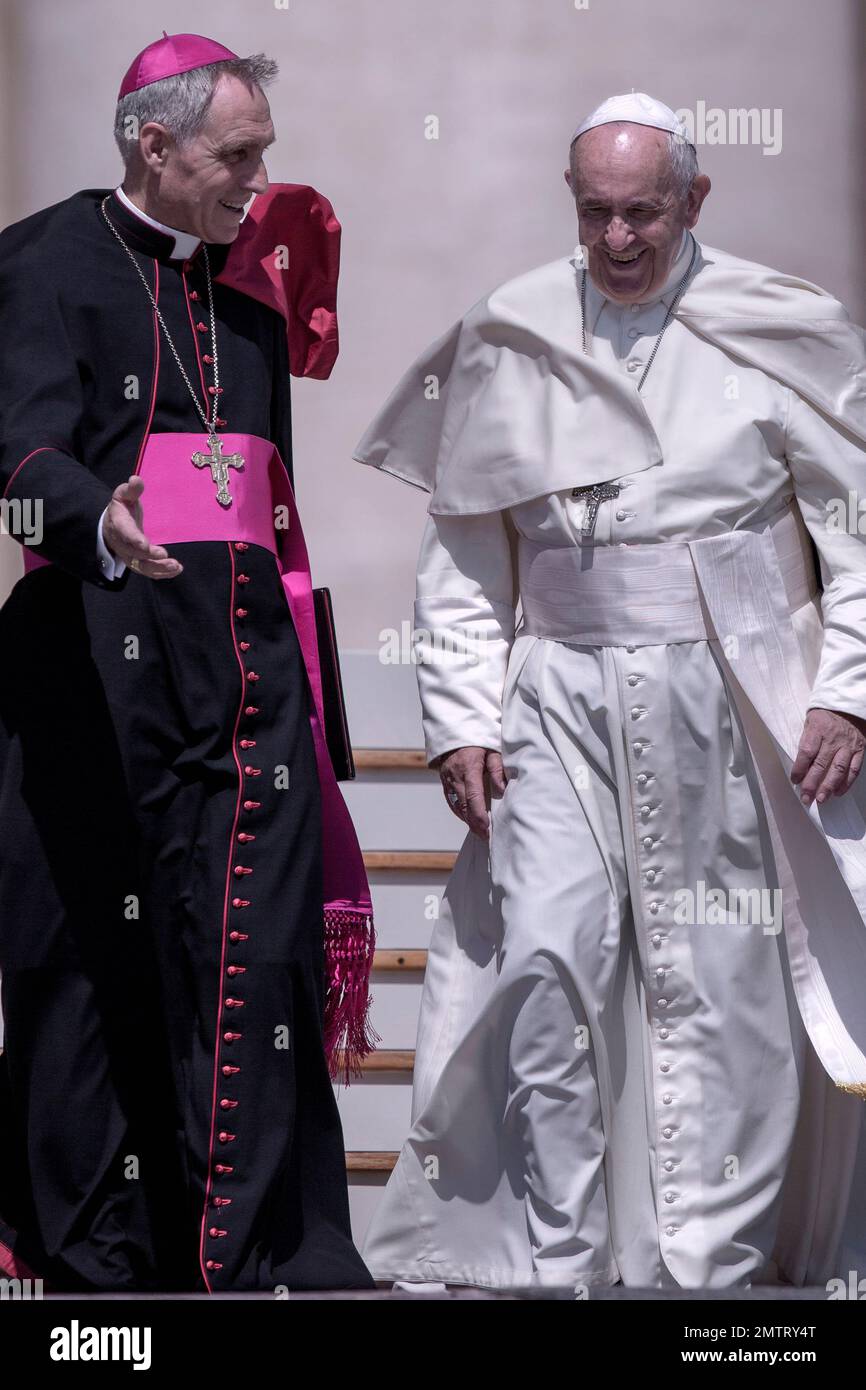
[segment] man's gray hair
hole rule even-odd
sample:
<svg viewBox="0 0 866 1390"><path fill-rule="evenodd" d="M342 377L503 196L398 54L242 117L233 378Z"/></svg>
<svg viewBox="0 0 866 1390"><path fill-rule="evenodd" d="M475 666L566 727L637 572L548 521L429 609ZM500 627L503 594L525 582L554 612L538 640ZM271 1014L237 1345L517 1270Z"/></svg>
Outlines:
<svg viewBox="0 0 866 1390"><path fill-rule="evenodd" d="M668 131L669 153L671 171L675 194L681 200L685 199L693 181L700 173L695 147L679 135ZM577 162L577 145L580 137L576 137L572 142L570 149L570 169L573 195L577 196L578 187Z"/></svg>
<svg viewBox="0 0 866 1390"><path fill-rule="evenodd" d="M154 82L129 93L118 101L115 116L114 137L126 166L138 148L139 132L145 123L153 121L164 126L178 145L186 143L197 135L203 126L218 81L225 75L237 77L251 89L256 86L263 89L275 79L278 73L278 63L261 52L246 58L223 60Z"/></svg>

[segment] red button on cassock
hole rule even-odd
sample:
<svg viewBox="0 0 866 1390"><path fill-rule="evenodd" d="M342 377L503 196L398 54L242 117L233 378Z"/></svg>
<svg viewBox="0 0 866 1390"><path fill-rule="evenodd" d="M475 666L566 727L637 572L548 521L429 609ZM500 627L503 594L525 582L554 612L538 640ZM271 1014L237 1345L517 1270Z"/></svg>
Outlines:
<svg viewBox="0 0 866 1390"><path fill-rule="evenodd" d="M229 934L229 939L233 942L245 941L249 939L249 934L240 932L235 930Z"/></svg>

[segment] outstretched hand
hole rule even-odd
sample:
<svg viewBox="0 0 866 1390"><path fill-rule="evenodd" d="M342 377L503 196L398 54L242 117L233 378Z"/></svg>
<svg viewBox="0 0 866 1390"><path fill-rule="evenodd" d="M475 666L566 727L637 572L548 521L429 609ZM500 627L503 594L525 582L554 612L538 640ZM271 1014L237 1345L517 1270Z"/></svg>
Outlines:
<svg viewBox="0 0 866 1390"><path fill-rule="evenodd" d="M141 496L145 485L140 476L134 475L115 489L105 515L103 526L103 540L111 553L141 574L152 579L166 579L181 574L183 567L180 562L170 556L164 547L151 544L142 530L143 518Z"/></svg>

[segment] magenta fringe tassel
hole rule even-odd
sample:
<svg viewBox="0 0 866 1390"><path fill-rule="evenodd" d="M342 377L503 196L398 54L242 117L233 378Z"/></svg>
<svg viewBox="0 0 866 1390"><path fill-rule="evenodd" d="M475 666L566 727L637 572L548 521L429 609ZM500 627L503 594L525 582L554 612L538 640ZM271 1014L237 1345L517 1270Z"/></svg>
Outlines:
<svg viewBox="0 0 866 1390"><path fill-rule="evenodd" d="M324 1031L324 1046L331 1078L347 1085L360 1074L362 1060L373 1052L381 1039L373 1027L369 1015L371 1002L369 989L375 944L375 935L372 914L359 909L329 908L324 913L326 971L326 997Z"/></svg>

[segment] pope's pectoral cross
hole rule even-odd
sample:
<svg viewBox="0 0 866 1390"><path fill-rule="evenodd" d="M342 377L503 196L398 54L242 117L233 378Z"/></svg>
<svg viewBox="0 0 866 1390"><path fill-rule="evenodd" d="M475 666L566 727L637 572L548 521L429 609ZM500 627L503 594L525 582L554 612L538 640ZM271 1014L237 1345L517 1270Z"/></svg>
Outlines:
<svg viewBox="0 0 866 1390"><path fill-rule="evenodd" d="M207 454L197 451L191 456L191 460L197 468L210 467L213 482L217 485L217 501L224 506L230 506L232 501L228 486L228 467L239 469L243 467L244 459L240 453L222 455L222 439L215 434L210 434L207 439L211 453Z"/></svg>
<svg viewBox="0 0 866 1390"><path fill-rule="evenodd" d="M606 482L589 486L572 488L571 496L576 498L582 497L586 499L585 511L580 534L584 536L593 536L600 503L605 500L610 500L617 497L620 491L620 485L613 483Z"/></svg>

